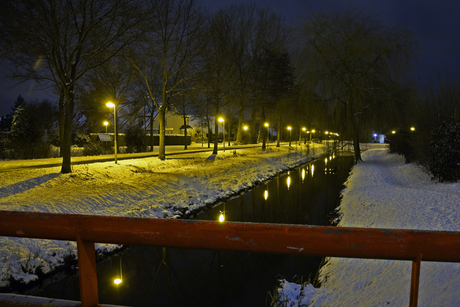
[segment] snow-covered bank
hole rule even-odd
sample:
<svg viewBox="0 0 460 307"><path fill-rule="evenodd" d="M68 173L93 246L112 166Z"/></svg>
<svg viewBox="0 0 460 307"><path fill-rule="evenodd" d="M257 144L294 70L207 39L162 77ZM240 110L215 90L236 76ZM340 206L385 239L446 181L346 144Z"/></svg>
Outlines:
<svg viewBox="0 0 460 307"><path fill-rule="evenodd" d="M431 181L430 176L420 167L414 164L405 164L403 157L393 154L389 154L386 148L376 148L363 153L363 162L354 167L344 189L340 209L343 218L338 226L349 227L394 228L434 230L460 231L460 214L458 206L460 202L460 183L439 183ZM279 292L283 297L287 298L287 306L407 306L409 302L411 267L411 261L396 261L332 258L328 258L327 263L321 268L320 277L321 287L317 289L310 285L299 286L285 281ZM447 263L422 262L421 269L418 306L460 306L460 263Z"/></svg>
<svg viewBox="0 0 460 307"><path fill-rule="evenodd" d="M273 176L319 156L325 151L324 146L316 144L308 150L304 146L290 150L286 147L276 148L271 146L266 152L259 149L239 149L235 151L220 152L213 163L206 160L210 153L198 153L169 157L164 161L154 158L123 160L116 164L112 162L90 164L74 166L72 174L59 174L60 167L46 168L26 168L7 171L2 168L0 179L0 210L7 210L127 216L155 218L178 218L184 213L188 213L246 189ZM26 282L37 278L37 270L47 273L63 263L65 257L76 256L75 242L50 241L0 237L0 287L7 286L11 277L15 280ZM112 246L98 245L98 250L111 249Z"/></svg>

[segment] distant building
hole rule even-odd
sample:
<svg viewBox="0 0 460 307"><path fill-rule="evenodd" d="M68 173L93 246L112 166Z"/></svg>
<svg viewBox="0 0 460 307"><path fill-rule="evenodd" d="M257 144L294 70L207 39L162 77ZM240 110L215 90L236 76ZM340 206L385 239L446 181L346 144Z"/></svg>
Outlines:
<svg viewBox="0 0 460 307"><path fill-rule="evenodd" d="M184 135L184 129L181 129L184 124L183 116L178 114L180 113L177 110L173 105L171 108L165 112L165 134L171 134ZM160 125L160 121L158 117L158 110L156 110L154 114L153 125L153 134L159 134ZM144 127L148 135L150 132L150 123L148 122ZM189 115L186 118L186 125L189 125Z"/></svg>
<svg viewBox="0 0 460 307"><path fill-rule="evenodd" d="M385 143L386 136L383 134L374 133L373 136L372 141L370 142L375 143Z"/></svg>

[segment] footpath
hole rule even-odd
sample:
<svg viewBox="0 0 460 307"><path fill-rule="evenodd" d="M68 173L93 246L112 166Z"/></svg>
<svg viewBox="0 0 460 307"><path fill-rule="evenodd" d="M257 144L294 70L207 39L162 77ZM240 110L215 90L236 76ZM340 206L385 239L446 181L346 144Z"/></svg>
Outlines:
<svg viewBox="0 0 460 307"><path fill-rule="evenodd" d="M431 180L430 174L420 166L413 164L406 164L403 157L396 154L390 154L386 148L376 146L362 154L363 161L354 166L342 194L342 200L339 208L341 219L338 227L356 227L398 229L460 231L460 183L441 183ZM411 273L411 261L403 261L360 259L326 258L325 264L321 269L319 277L321 288L314 288L311 284L297 285L285 280L279 292L287 306L408 306L409 300ZM460 306L460 263L425 262L422 254L418 306Z"/></svg>

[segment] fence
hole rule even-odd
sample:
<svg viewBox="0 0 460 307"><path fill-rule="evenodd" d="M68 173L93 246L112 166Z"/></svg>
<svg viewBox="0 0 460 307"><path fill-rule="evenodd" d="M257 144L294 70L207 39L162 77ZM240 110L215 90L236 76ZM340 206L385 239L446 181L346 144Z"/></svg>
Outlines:
<svg viewBox="0 0 460 307"><path fill-rule="evenodd" d="M460 262L460 232L426 231L395 229L379 229L277 224L266 224L231 222L220 223L212 221L204 221L161 219L45 213L6 211L0 211L0 236L36 238L77 241L77 247L81 300L81 306L99 306L94 243L139 244L162 246L260 252L301 254L314 256L406 260L412 261L412 270L409 306L417 306L420 265L421 261Z"/></svg>

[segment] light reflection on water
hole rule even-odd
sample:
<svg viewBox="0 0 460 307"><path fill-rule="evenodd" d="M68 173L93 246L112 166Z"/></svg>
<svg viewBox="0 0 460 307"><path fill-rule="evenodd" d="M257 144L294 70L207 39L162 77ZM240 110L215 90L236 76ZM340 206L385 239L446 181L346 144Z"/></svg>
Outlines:
<svg viewBox="0 0 460 307"><path fill-rule="evenodd" d="M296 278L307 280L310 274L314 275L322 258L290 255L172 248L166 248L151 246L132 246L122 253L98 264L99 303L141 306L269 306L268 291L272 292L276 288L278 279L284 277L291 281ZM333 156L320 159L278 176L246 193L216 206L210 210L202 213L195 219L206 220L217 220L222 214L226 221L323 225L328 224L327 214L337 206L339 199L339 193L353 163L352 158ZM76 276L70 276L48 286L33 295L73 300L79 300L79 282ZM123 283L114 286L113 279L122 273Z"/></svg>

